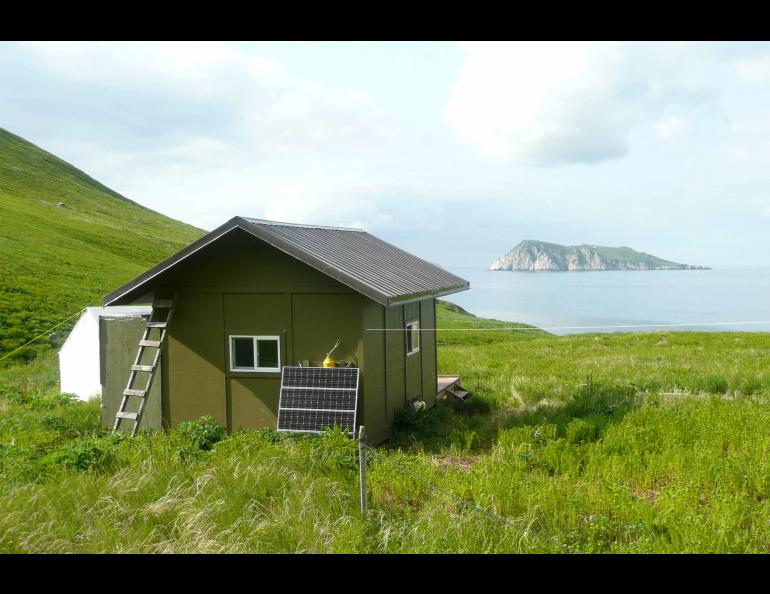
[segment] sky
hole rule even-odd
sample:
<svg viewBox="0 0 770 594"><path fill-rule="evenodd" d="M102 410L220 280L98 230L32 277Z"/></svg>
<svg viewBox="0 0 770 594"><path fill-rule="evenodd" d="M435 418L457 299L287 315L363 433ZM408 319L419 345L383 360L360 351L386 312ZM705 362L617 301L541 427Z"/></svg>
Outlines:
<svg viewBox="0 0 770 594"><path fill-rule="evenodd" d="M0 125L70 162L121 194L154 210L210 231L234 215L295 222L361 227L443 267L485 266L525 238L570 244L626 245L670 260L710 266L765 264L770 250L770 44L742 42L502 42L258 42L208 43L0 42Z"/></svg>

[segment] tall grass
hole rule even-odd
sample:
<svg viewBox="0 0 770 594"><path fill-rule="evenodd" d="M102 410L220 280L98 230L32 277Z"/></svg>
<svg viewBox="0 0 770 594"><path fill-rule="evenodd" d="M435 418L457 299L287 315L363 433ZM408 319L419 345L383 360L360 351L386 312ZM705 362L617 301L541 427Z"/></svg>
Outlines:
<svg viewBox="0 0 770 594"><path fill-rule="evenodd" d="M770 547L770 432L770 377L766 364L770 341L767 334L665 333L554 337L538 331L495 330L483 333L439 331L441 372L459 372L473 394L467 411L456 412L444 402L425 412L400 414L395 437L372 452L368 463L370 514L364 519L358 510L356 444L337 432L303 438L261 429L223 438L207 423L132 439L111 436L98 427L99 402L74 402L56 391L54 357L0 371L0 552L489 552L564 552L552 539L580 552L767 552ZM496 322L475 319L441 308L439 327L495 327ZM469 502L508 519L508 523L474 509ZM592 373L592 390L580 384Z"/></svg>

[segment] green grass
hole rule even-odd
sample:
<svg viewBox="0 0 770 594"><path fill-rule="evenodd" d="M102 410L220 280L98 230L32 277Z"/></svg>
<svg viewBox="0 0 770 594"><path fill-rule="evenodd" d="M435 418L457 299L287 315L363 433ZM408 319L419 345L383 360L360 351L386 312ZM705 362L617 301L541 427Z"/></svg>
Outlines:
<svg viewBox="0 0 770 594"><path fill-rule="evenodd" d="M770 354L770 334L669 332L555 337L537 330L494 330L511 324L468 317L441 307L438 314L439 328L487 328L484 332L441 330L439 360L442 373L459 372L473 396L467 411L458 413L443 403L426 412L400 414L396 436L371 454L369 467L370 515L364 520L358 511L355 443L338 434L309 437L288 436L265 430L244 432L223 438L205 422L131 440L109 435L98 427L99 403L73 402L56 391L55 354L45 354L30 364L0 369L0 552L563 552L555 545L533 535L540 534L582 552L768 552L770 548L770 373L764 363ZM510 526L471 509L461 502L473 502L510 520ZM593 380L592 391L581 385L590 372ZM436 483L435 490L416 476Z"/></svg>
<svg viewBox="0 0 770 594"><path fill-rule="evenodd" d="M101 304L101 297L202 235L202 231L149 210L121 196L55 156L0 128L0 358L83 307ZM50 346L44 340L20 351L13 359L29 359ZM74 324L75 319L57 330L63 337Z"/></svg>

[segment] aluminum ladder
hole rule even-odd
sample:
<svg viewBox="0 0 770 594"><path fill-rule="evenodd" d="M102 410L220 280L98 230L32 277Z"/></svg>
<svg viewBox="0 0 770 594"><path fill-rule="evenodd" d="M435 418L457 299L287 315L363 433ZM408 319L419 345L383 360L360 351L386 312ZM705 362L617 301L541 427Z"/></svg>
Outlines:
<svg viewBox="0 0 770 594"><path fill-rule="evenodd" d="M134 421L130 434L133 438L137 433L161 355L163 345L167 335L167 328L173 316L176 299L176 294L173 299L161 298L156 296L153 301L150 318L145 324L145 328L139 343L136 357L131 369L113 425L113 431L118 431L121 427L121 421ZM147 374L147 380L144 388L136 389L134 385L139 373ZM129 404L135 398L139 399L138 407L136 412L128 412ZM154 339L150 338L154 331L159 334ZM147 364L146 359L151 357L151 363ZM149 357L144 356L146 352L150 353Z"/></svg>

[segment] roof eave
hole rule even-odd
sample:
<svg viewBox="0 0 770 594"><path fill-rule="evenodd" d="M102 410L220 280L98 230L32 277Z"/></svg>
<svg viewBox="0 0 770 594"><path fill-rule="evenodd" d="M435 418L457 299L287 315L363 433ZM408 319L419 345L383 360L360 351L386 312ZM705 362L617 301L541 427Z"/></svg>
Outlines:
<svg viewBox="0 0 770 594"><path fill-rule="evenodd" d="M464 284L447 288L430 291L414 293L406 295L394 297L389 297L384 305L388 306L395 305L401 305L429 298L436 298L451 294L467 290L471 287L467 281Z"/></svg>

